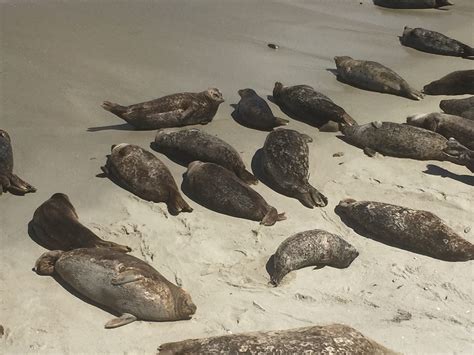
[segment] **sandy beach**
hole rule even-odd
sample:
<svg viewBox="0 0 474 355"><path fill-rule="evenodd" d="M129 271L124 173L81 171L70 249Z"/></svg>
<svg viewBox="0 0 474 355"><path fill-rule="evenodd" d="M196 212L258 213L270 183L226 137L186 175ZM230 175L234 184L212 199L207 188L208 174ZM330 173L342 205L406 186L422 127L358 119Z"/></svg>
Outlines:
<svg viewBox="0 0 474 355"><path fill-rule="evenodd" d="M473 354L473 262L451 263L394 248L360 236L345 225L333 211L340 200L347 197L391 203L434 212L463 237L474 243L474 176L466 168L446 162L420 161L379 156L372 158L336 137L339 133L327 133L292 119L287 127L310 135L310 182L330 199L327 207L310 209L260 183L254 188L270 203L289 218L271 227L209 211L185 196L195 211L171 217L165 205L144 201L106 179L97 177L112 144L128 142L148 149L154 138L154 131L137 131L99 106L104 99L129 105L182 91L198 92L214 86L220 89L226 99L210 124L198 127L225 140L239 151L249 169L256 151L262 147L267 133L243 127L231 119L232 105L239 101L237 89L252 88L263 98L271 94L275 80L287 85L308 84L330 97L361 124L379 120L403 123L410 114L439 111L438 105L443 96L427 96L419 102L400 97L360 90L337 81L330 69L336 68L332 57L342 55L377 61L395 70L416 89L453 71L473 68L473 61L427 54L400 45L398 38L405 25L435 30L474 46L474 1L458 0L447 10L392 10L376 7L369 0L170 1L1 1L0 46L1 55L0 126L12 136L16 173L39 190L22 198L8 193L0 196L0 323L5 329L0 338L0 352L10 354L40 353L45 354L152 354L164 342L258 330L282 329L343 322L391 349L406 354ZM104 239L131 246L132 254L147 261L168 279L189 291L198 310L190 321L168 322L137 322L109 331L103 325L115 316L74 296L51 277L40 277L31 270L36 260L45 250L28 236L28 224L36 208L56 191L68 194L82 222ZM348 269L307 268L288 274L279 287L271 287L265 265L280 243L292 234L317 227L339 235L357 248L360 255ZM179 186L186 168L155 152L171 170ZM269 103L276 116L287 118L275 104ZM266 43L276 43L281 47L275 52ZM343 157L332 157L335 152L344 152Z"/></svg>

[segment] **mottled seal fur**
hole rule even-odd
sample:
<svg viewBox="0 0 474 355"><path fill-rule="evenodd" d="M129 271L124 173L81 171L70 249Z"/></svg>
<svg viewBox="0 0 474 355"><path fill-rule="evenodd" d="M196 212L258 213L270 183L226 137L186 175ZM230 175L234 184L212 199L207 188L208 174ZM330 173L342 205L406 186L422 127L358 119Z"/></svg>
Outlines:
<svg viewBox="0 0 474 355"><path fill-rule="evenodd" d="M442 260L449 261L466 261L474 259L474 245L461 237L449 227L436 215L428 211L416 210L400 206L385 203L370 201L356 201L352 199L341 200L335 210L344 222L355 229L359 234L389 245Z"/></svg>
<svg viewBox="0 0 474 355"><path fill-rule="evenodd" d="M197 309L188 293L170 282L151 266L145 262L131 255L122 253L116 250L107 248L83 248L65 252L61 251L50 251L43 254L36 262L35 271L41 275L57 275L80 294L97 303L104 306L120 315L105 324L105 328L115 328L137 320L156 321L172 321L190 319Z"/></svg>
<svg viewBox="0 0 474 355"><path fill-rule="evenodd" d="M394 352L377 343L353 328L340 324L333 324L324 326L313 326L284 330L254 332L219 336L199 339L192 339L176 342L162 344L158 349L160 355L211 354L336 354L369 354L373 355L390 354L395 354Z"/></svg>
<svg viewBox="0 0 474 355"><path fill-rule="evenodd" d="M236 217L259 221L262 225L270 226L279 221L286 219L284 213L278 214L277 210L266 202L263 197L238 178L233 173L217 164L196 161L189 164L183 183L183 190L199 203L204 206L214 211Z"/></svg>
<svg viewBox="0 0 474 355"><path fill-rule="evenodd" d="M46 201L37 208L30 224L39 243L51 250L61 250L66 251L81 248L88 248L111 247L126 252L132 250L126 246L103 240L81 223L75 209L67 195L62 193L55 193L51 198Z"/></svg>
<svg viewBox="0 0 474 355"><path fill-rule="evenodd" d="M462 99L457 99L441 100L439 106L445 113L450 114L457 115L474 121L474 96L466 98Z"/></svg>
<svg viewBox="0 0 474 355"><path fill-rule="evenodd" d="M198 160L204 162L211 162L222 166L235 173L240 179L248 184L257 184L258 180L247 170L238 152L231 146L219 138L197 129L185 129L177 131L169 131L159 130L156 135L155 139L151 146L153 149L178 159L185 164Z"/></svg>
<svg viewBox="0 0 474 355"><path fill-rule="evenodd" d="M440 8L446 6L450 6L454 5L447 0L373 0L374 4L378 6L390 8L401 9L421 9L436 8Z"/></svg>
<svg viewBox="0 0 474 355"><path fill-rule="evenodd" d="M182 212L192 212L192 209L182 197L171 173L164 163L151 153L141 147L134 145L123 143L121 144L112 146L111 153L107 158L106 165L101 168L109 178L120 186L140 197L146 200L156 202L165 202L171 214L176 215Z"/></svg>
<svg viewBox="0 0 474 355"><path fill-rule="evenodd" d="M377 62L361 60L356 60L346 55L341 57L334 57L337 69L337 77L340 81L365 90L373 91L395 95L415 100L420 100L424 97L419 91L412 88L402 77L392 70Z"/></svg>
<svg viewBox="0 0 474 355"><path fill-rule="evenodd" d="M412 115L407 118L407 124L427 129L431 131L436 132L448 139L452 137L465 146L470 149L474 149L474 121L458 116L440 113L435 112L435 113Z"/></svg>
<svg viewBox="0 0 474 355"><path fill-rule="evenodd" d="M14 194L22 195L29 193L36 192L36 188L31 185L14 174L13 171L14 162L13 157L13 152L11 144L11 140L9 134L4 130L0 129L0 195L4 192L8 191Z"/></svg>
<svg viewBox="0 0 474 355"><path fill-rule="evenodd" d="M412 28L405 26L402 36L399 38L402 45L416 49L427 53L468 58L474 56L474 49L467 45L444 35L438 32L420 28Z"/></svg>
<svg viewBox="0 0 474 355"><path fill-rule="evenodd" d="M474 94L474 70L462 70L460 71L456 71L446 75L440 79L432 82L424 86L423 93L430 95L451 95Z"/></svg>
<svg viewBox="0 0 474 355"><path fill-rule="evenodd" d="M340 237L336 235L322 230L316 229L298 233L293 235L282 242L273 256L273 271L271 276L271 280L274 285L278 285L286 274L292 271L309 266L324 266L326 265L337 268L347 268L359 254L357 250L350 244Z"/></svg>
<svg viewBox="0 0 474 355"><path fill-rule="evenodd" d="M293 130L285 129L278 129L268 134L262 150L262 160L261 160L264 176L275 190L283 194L298 199L305 206L309 208L326 206L328 201L326 197L315 188L308 183L309 173L309 151L307 143L312 142L312 138L306 135Z"/></svg>
<svg viewBox="0 0 474 355"><path fill-rule="evenodd" d="M304 122L315 126L319 128L331 122L335 122L346 125L354 125L358 123L341 107L337 105L327 96L317 91L312 87L308 85L284 86L281 82L276 82L273 91L273 100L281 109L291 117Z"/></svg>
<svg viewBox="0 0 474 355"><path fill-rule="evenodd" d="M202 124L207 124L212 120L216 113L220 104L224 101L222 95L218 89L213 88L199 93L179 93L166 96L153 100L128 106L124 106L106 101L101 105L104 109L118 116L139 130L151 130L170 127L178 127L187 125Z"/></svg>

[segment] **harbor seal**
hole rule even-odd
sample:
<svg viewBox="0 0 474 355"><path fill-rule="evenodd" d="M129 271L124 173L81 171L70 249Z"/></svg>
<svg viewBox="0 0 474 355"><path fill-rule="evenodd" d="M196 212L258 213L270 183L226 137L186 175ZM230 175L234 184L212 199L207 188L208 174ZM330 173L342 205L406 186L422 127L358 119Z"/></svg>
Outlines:
<svg viewBox="0 0 474 355"><path fill-rule="evenodd" d="M370 201L356 201L352 199L345 199L339 203L335 210L345 224L353 228L357 233L385 244L445 261L466 261L474 259L474 245L461 237L437 216L431 212L413 209L385 203Z"/></svg>
<svg viewBox="0 0 474 355"><path fill-rule="evenodd" d="M102 167L103 172L115 183L136 195L148 201L159 202L166 202L168 210L172 215L176 215L182 212L192 212L192 209L182 197L171 173L164 163L151 153L138 146L124 143L111 146L111 153L107 158L106 165Z"/></svg>
<svg viewBox="0 0 474 355"><path fill-rule="evenodd" d="M271 277L272 283L277 286L281 281L285 275L292 271L309 266L324 266L326 265L337 268L347 268L359 254L357 250L350 244L340 237L336 235L322 230L316 229L295 234L288 238L282 242L273 256L273 269Z"/></svg>
<svg viewBox="0 0 474 355"><path fill-rule="evenodd" d="M395 95L415 100L421 100L423 97L422 93L412 88L402 77L392 70L377 62L361 60L356 60L348 56L334 56L337 69L337 76L338 80L361 89Z"/></svg>
<svg viewBox="0 0 474 355"><path fill-rule="evenodd" d="M423 93L430 95L453 95L474 94L474 70L463 70L459 71L455 71L451 73L446 75L440 79L432 82L424 86Z"/></svg>
<svg viewBox="0 0 474 355"><path fill-rule="evenodd" d="M474 120L474 96L471 97L460 99L441 100L439 106L445 113L449 114L456 115L472 120Z"/></svg>
<svg viewBox="0 0 474 355"><path fill-rule="evenodd" d="M433 8L437 9L446 6L450 6L454 5L447 0L373 0L374 4L378 6L397 9L424 9Z"/></svg>
<svg viewBox="0 0 474 355"><path fill-rule="evenodd" d="M224 100L220 91L216 88L212 88L199 93L179 93L166 96L153 100L128 106L124 106L106 101L101 105L104 109L118 116L134 127L139 130L153 130L162 128L175 127L198 124L206 124L213 120L219 106Z"/></svg>
<svg viewBox="0 0 474 355"><path fill-rule="evenodd" d="M257 184L258 180L247 170L243 161L238 152L231 146L219 138L197 129L183 129L185 130L171 131L158 130L155 139L151 146L155 150L164 153L170 157L175 158L181 163L188 165L190 162L198 160L205 162L211 162L222 166L235 173L240 179L248 184Z"/></svg>
<svg viewBox="0 0 474 355"><path fill-rule="evenodd" d="M399 37L402 45L416 49L427 53L467 58L474 56L474 48L442 34L438 32L420 28L412 28L405 26L402 36Z"/></svg>
<svg viewBox="0 0 474 355"><path fill-rule="evenodd" d="M5 130L0 129L0 195L4 192L8 191L11 193L19 195L36 192L36 188L31 185L13 173L14 160L13 159L13 153L10 136Z"/></svg>
<svg viewBox="0 0 474 355"><path fill-rule="evenodd" d="M51 198L46 201L35 210L33 218L30 224L35 235L41 245L51 250L59 250L66 251L81 248L100 248L98 247L113 248L125 252L131 251L130 247L103 240L81 223L75 209L67 195L62 193L55 193Z"/></svg>
<svg viewBox="0 0 474 355"><path fill-rule="evenodd" d="M356 121L341 107L337 105L327 96L317 91L312 87L308 85L284 86L281 82L276 82L273 91L273 100L280 108L284 112L293 118L314 126L320 128L331 122L335 122L346 125L357 125Z"/></svg>
<svg viewBox="0 0 474 355"><path fill-rule="evenodd" d="M470 149L474 149L474 121L458 116L440 113L435 112L435 113L412 115L407 118L407 124L414 126L421 127L440 134L446 138L455 138L460 143Z"/></svg>
<svg viewBox="0 0 474 355"><path fill-rule="evenodd" d="M313 326L284 330L254 332L219 336L199 339L192 339L176 342L162 344L158 349L160 355L213 354L356 354L387 355L395 353L374 341L353 328L340 324L334 324L323 326Z"/></svg>
<svg viewBox="0 0 474 355"><path fill-rule="evenodd" d="M238 93L241 98L236 108L235 115L236 122L237 121L245 126L265 131L270 131L279 126L288 125L289 120L274 116L269 106L264 99L257 95L257 93L253 90L248 88L239 90Z"/></svg>
<svg viewBox="0 0 474 355"><path fill-rule="evenodd" d="M275 208L271 206L264 200L262 196L252 189L234 174L221 166L213 163L207 163L195 161L189 164L183 183L183 190L201 205L214 211L236 217L257 221L266 226L270 226L286 218L284 213L279 214Z"/></svg>
<svg viewBox="0 0 474 355"><path fill-rule="evenodd" d="M36 261L35 268L36 273L40 275L57 275L80 294L97 303L121 315L111 320L105 324L105 328L114 328L128 324L136 320L155 321L173 321L190 319L197 309L189 294L181 288L171 283L149 264L131 255L108 248L82 248L69 251L50 251L45 253Z"/></svg>
<svg viewBox="0 0 474 355"><path fill-rule="evenodd" d="M262 162L263 174L273 189L280 193L297 199L305 206L309 208L326 206L328 202L327 198L308 182L309 174L309 151L307 143L312 142L312 138L306 135L293 130L285 129L278 129L268 134L262 150Z"/></svg>

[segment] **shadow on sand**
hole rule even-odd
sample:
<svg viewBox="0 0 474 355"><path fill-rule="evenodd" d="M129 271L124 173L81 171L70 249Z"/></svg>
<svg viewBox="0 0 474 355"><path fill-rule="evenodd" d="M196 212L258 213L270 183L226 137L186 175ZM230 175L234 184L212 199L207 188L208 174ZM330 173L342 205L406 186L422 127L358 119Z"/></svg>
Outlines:
<svg viewBox="0 0 474 355"><path fill-rule="evenodd" d="M451 172L443 168L436 165L428 164L427 166L427 170L423 171L423 173L430 175L439 176L443 178L449 178L466 184L472 186L474 186L474 176L470 175L459 175Z"/></svg>
<svg viewBox="0 0 474 355"><path fill-rule="evenodd" d="M113 130L128 131L132 131L136 130L134 127L126 123L122 124L108 125L104 126L90 127L86 130L89 132L96 132L108 130Z"/></svg>

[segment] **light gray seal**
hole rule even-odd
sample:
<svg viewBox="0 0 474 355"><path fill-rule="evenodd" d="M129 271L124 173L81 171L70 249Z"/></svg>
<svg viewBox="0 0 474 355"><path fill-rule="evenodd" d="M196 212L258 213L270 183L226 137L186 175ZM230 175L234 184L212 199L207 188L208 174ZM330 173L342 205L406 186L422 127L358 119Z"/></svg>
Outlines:
<svg viewBox="0 0 474 355"><path fill-rule="evenodd" d="M474 120L474 96L462 99L457 99L441 100L439 106L445 113L449 114L456 115L472 120Z"/></svg>
<svg viewBox="0 0 474 355"><path fill-rule="evenodd" d="M134 127L139 130L151 130L164 128L198 124L206 124L213 120L219 106L224 100L220 91L216 88L212 88L199 93L179 93L166 96L153 100L128 106L122 106L118 104L106 101L101 105L104 109L118 116Z"/></svg>
<svg viewBox="0 0 474 355"><path fill-rule="evenodd" d="M430 95L453 95L474 94L474 70L463 70L459 71L455 71L451 73L446 75L440 79L432 82L424 86L423 93Z"/></svg>
<svg viewBox="0 0 474 355"><path fill-rule="evenodd" d="M224 141L217 137L197 129L183 129L185 130L172 131L158 130L154 142L150 145L153 149L163 153L172 158L176 159L181 163L188 165L190 162L198 160L205 162L211 162L222 166L235 173L240 179L248 184L257 184L258 180L247 170L243 161L239 154L234 148Z"/></svg>
<svg viewBox="0 0 474 355"><path fill-rule="evenodd" d="M272 283L277 286L281 281L285 275L292 271L309 266L319 266L321 267L326 265L337 268L347 268L359 254L357 250L350 244L340 237L336 235L323 230L316 229L298 233L291 236L282 242L273 256L273 268L271 278Z"/></svg>
<svg viewBox="0 0 474 355"><path fill-rule="evenodd" d="M400 9L426 9L433 8L437 9L446 6L450 6L454 5L447 0L373 0L374 4L378 6L389 8Z"/></svg>
<svg viewBox="0 0 474 355"><path fill-rule="evenodd" d="M84 248L70 251L50 251L43 254L36 262L35 271L40 275L57 275L80 294L97 303L104 306L120 315L105 324L105 328L114 328L128 324L136 320L155 321L173 321L190 319L197 309L188 293L170 282L151 266L145 262L131 255L109 248Z"/></svg>
<svg viewBox="0 0 474 355"><path fill-rule="evenodd" d="M407 124L427 129L431 131L436 132L448 139L451 138L455 138L460 143L470 149L474 149L474 121L458 116L434 112L436 113L422 114L418 114L407 117Z"/></svg>
<svg viewBox="0 0 474 355"><path fill-rule="evenodd" d="M33 218L30 224L34 234L40 244L50 250L61 250L66 251L81 248L113 248L125 252L131 251L130 247L103 240L81 223L75 209L67 195L62 193L55 193L35 210Z"/></svg>
<svg viewBox="0 0 474 355"><path fill-rule="evenodd" d="M337 76L338 80L361 89L395 95L415 100L421 100L423 97L422 93L412 88L402 77L392 70L377 62L361 60L356 60L348 56L334 57L337 69Z"/></svg>
<svg viewBox="0 0 474 355"><path fill-rule="evenodd" d="M326 206L328 202L326 197L309 183L309 149L307 143L312 142L312 138L305 134L302 134L294 130L284 129L278 129L268 134L262 150L262 157L261 161L263 173L271 186L278 192L290 197L296 198L305 206L309 208Z"/></svg>
<svg viewBox="0 0 474 355"><path fill-rule="evenodd" d="M36 188L31 185L13 173L13 167L14 163L10 135L4 130L0 129L0 195L4 192L8 191L13 194L22 195L29 193L36 192Z"/></svg>
<svg viewBox="0 0 474 355"><path fill-rule="evenodd" d="M357 233L385 244L446 261L466 261L474 259L474 245L461 237L437 216L431 212L413 209L385 203L370 201L356 201L352 199L345 199L340 202L335 211L347 225L353 228Z"/></svg>
<svg viewBox="0 0 474 355"><path fill-rule="evenodd" d="M399 38L402 45L416 49L427 53L467 58L474 56L474 48L442 34L438 32L420 28L412 28L405 26L402 36Z"/></svg>
<svg viewBox="0 0 474 355"><path fill-rule="evenodd" d="M160 355L229 354L235 355L240 354L359 354L382 355L396 354L353 328L340 324L334 324L323 326L313 326L284 330L252 332L197 339L192 339L176 342L162 344L158 349Z"/></svg>
<svg viewBox="0 0 474 355"><path fill-rule="evenodd" d="M252 189L234 174L221 166L213 163L207 163L196 161L189 164L189 165L183 181L183 190L201 205L214 211L236 217L257 221L266 226L270 226L286 218L284 213L278 213L276 209L268 204L261 195Z"/></svg>
<svg viewBox="0 0 474 355"><path fill-rule="evenodd" d="M182 197L171 173L164 163L148 151L138 146L124 143L116 145L112 145L111 153L107 158L106 165L102 167L103 173L118 185L140 197L148 201L159 202L166 202L168 210L172 215L176 215L182 212L192 212L192 209Z"/></svg>

